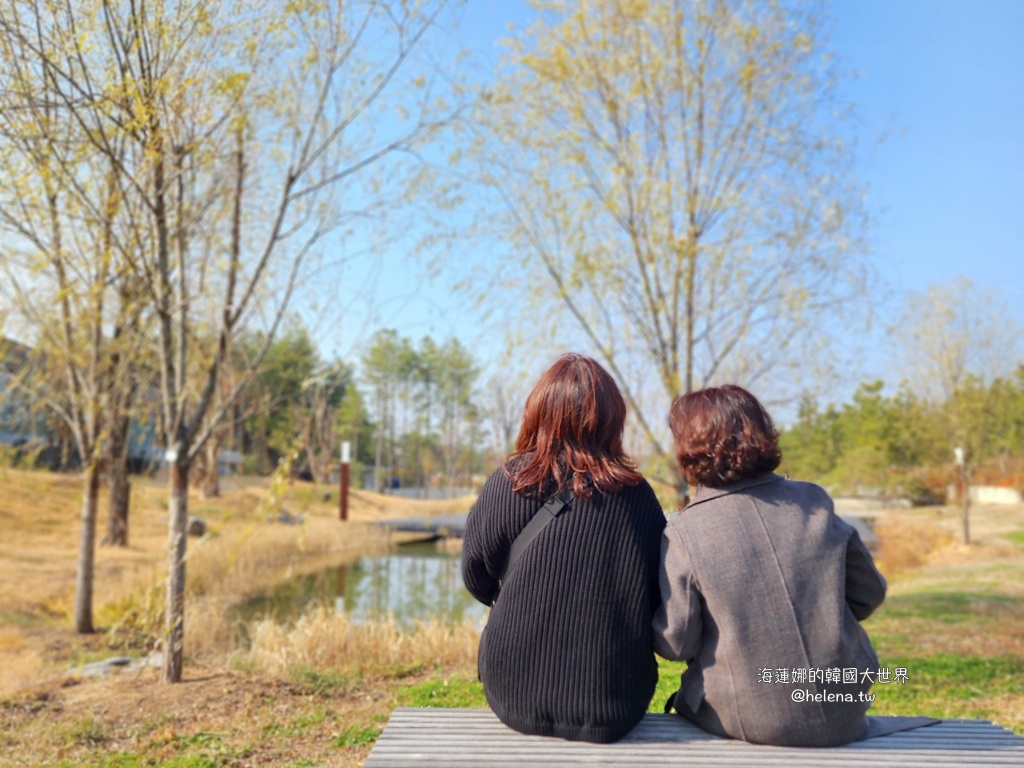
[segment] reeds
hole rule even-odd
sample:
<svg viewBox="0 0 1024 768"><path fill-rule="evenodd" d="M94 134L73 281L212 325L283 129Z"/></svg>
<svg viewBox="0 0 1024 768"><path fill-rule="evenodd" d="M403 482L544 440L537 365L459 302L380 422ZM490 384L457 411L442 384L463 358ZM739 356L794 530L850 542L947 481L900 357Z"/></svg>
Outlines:
<svg viewBox="0 0 1024 768"><path fill-rule="evenodd" d="M386 549L386 536L381 531L359 523L342 526L333 520L314 518L297 525L282 525L272 522L262 522L229 530L190 543L186 567L186 653L193 659L229 653L236 647L239 632L231 617L231 607L295 575L338 562L338 558ZM111 646L126 648L152 647L162 633L165 601L165 575L162 568L152 568L148 574L137 572L124 580L117 595L101 606L100 615L104 626L110 627L108 638Z"/></svg>
<svg viewBox="0 0 1024 768"><path fill-rule="evenodd" d="M934 521L909 519L895 516L880 518L874 529L880 540L880 550L878 560L879 569L885 574L890 576L896 573L920 567L926 563L932 553L956 541L949 529L944 525Z"/></svg>
<svg viewBox="0 0 1024 768"><path fill-rule="evenodd" d="M345 673L387 673L388 669L414 667L422 665L447 665L471 663L475 660L480 634L474 622L451 623L428 621L405 631L391 619L369 622L356 622L325 608L303 615L291 628L268 620L253 623L251 630L252 646L238 657L241 662L261 671L280 676L294 677L309 669L328 670Z"/></svg>

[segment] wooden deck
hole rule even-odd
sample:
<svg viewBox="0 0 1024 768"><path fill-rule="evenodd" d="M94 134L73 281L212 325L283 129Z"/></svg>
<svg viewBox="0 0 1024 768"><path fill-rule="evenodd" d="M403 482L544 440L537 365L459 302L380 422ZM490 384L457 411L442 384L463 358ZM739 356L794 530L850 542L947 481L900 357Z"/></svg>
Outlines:
<svg viewBox="0 0 1024 768"><path fill-rule="evenodd" d="M600 745L519 734L501 724L489 710L400 708L394 712L365 764L366 768L408 768L412 766L461 766L479 768L593 765L644 768L655 766L706 766L746 768L757 766L821 766L840 768L960 768L978 766L1024 767L1024 738L984 720L944 720L939 723L837 748L788 748L755 745L713 736L674 715L649 714L630 734L616 744Z"/></svg>
<svg viewBox="0 0 1024 768"><path fill-rule="evenodd" d="M464 535L468 513L461 513L424 517L395 519L375 521L375 525L395 532L423 534L425 538L433 539L444 538L462 538Z"/></svg>

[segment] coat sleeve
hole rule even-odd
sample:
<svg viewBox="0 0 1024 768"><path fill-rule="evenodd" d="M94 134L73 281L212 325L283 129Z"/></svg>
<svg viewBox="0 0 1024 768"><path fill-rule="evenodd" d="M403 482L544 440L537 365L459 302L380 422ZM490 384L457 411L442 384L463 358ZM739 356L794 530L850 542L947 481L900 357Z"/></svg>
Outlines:
<svg viewBox="0 0 1024 768"><path fill-rule="evenodd" d="M862 621L870 616L884 601L887 588L887 582L875 565L871 554L855 529L837 516L836 520L843 526L849 529L850 535L847 543L846 566L845 599L858 621Z"/></svg>
<svg viewBox="0 0 1024 768"><path fill-rule="evenodd" d="M675 527L670 525L662 533L660 579L661 603L654 615L653 624L654 650L666 659L677 660L689 660L695 657L700 649L702 632L701 599L695 575L686 550Z"/></svg>

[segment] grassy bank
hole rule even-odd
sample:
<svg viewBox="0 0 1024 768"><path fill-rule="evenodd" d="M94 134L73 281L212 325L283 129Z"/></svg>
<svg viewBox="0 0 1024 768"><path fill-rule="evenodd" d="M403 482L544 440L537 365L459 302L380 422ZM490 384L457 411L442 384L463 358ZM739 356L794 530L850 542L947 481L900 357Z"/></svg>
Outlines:
<svg viewBox="0 0 1024 768"><path fill-rule="evenodd" d="M285 488L280 502L289 513L305 515L303 527L276 524L277 507L261 505L267 494L266 482L241 481L214 503L193 499L193 510L207 519L213 533L191 544L185 683L161 687L153 669L99 680L80 680L66 671L79 662L121 653L143 654L158 615L166 534L163 485L145 482L135 487L131 548L126 551L99 550L96 612L105 632L83 639L68 631L67 611L73 588L78 503L76 478L0 470L0 517L7 533L0 542L0 580L20 586L0 594L0 765L207 768L226 766L360 766L394 706L485 706L475 671L476 629L433 624L405 632L388 622L359 626L329 612L314 612L287 628L264 622L250 625L251 648L239 649L224 617L226 607L292 573L383 544L365 522L410 512L410 503L366 494L353 500L353 525L338 525L331 489L299 484ZM875 712L991 719L1024 734L1024 507L977 509L972 522L976 542L957 544L957 515L932 510L891 513L880 522L882 570L890 577L890 595L882 609L866 623L885 668L906 667L907 684L875 685ZM662 678L650 708L657 712L676 685L682 665L662 662ZM443 511L453 505L416 506L415 514Z"/></svg>
<svg viewBox="0 0 1024 768"><path fill-rule="evenodd" d="M0 765L163 765L178 766L359 764L375 726L394 706L394 688L408 680L430 679L441 663L462 663L475 652L476 631L428 626L411 636L386 623L369 628L333 625L326 614L312 615L287 632L269 622L248 627L252 651L240 650L230 607L292 576L387 548L387 537L368 523L391 517L465 511L470 501L412 502L360 491L351 495L348 524L337 522L337 489L304 483L274 485L263 478L226 478L222 497L210 501L191 496L190 511L207 522L207 535L189 540L184 685L161 687L152 668L107 679L82 680L76 672L83 663L122 654L145 656L161 633L167 532L165 483L136 479L132 493L130 548L97 550L95 610L98 633L79 637L69 630L69 609L73 600L81 481L75 476L0 469L0 517L5 534L0 540L0 582L19 586L0 593ZM281 524L281 513L303 519L300 525Z"/></svg>

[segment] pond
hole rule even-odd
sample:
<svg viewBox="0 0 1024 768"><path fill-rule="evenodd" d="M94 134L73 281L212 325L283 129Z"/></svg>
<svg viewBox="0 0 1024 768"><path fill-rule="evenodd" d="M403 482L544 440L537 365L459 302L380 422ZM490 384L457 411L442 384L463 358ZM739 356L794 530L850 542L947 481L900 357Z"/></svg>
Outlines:
<svg viewBox="0 0 1024 768"><path fill-rule="evenodd" d="M461 558L456 554L442 551L433 543L402 544L388 554L362 556L352 562L294 578L282 583L271 591L251 599L238 607L238 618L245 621L270 617L280 622L294 621L303 613L320 606L331 606L357 621L381 619L391 615L400 626L408 627L433 618L452 622L471 621L482 627L487 609L467 592L461 580Z"/></svg>

